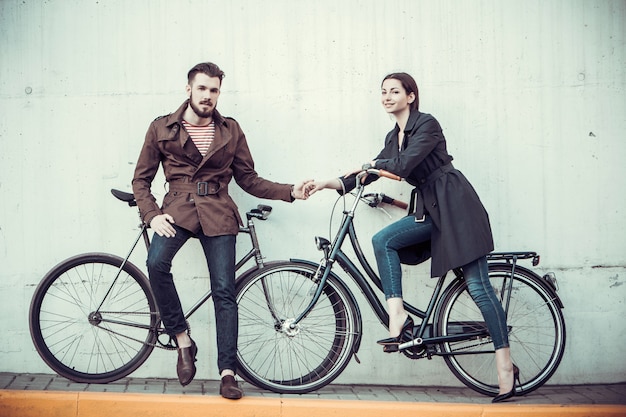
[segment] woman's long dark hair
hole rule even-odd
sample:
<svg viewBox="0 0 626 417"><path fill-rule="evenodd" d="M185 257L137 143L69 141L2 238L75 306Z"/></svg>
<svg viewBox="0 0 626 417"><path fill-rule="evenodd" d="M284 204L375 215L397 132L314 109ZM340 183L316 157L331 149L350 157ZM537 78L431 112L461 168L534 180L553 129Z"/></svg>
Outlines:
<svg viewBox="0 0 626 417"><path fill-rule="evenodd" d="M414 102L410 104L410 110L419 110L419 92L418 87L416 82L412 76L408 74L403 72L398 73L392 73L386 76L383 80L383 82L388 79L395 79L401 82L402 85L405 90L407 95L413 93L415 94L415 98Z"/></svg>

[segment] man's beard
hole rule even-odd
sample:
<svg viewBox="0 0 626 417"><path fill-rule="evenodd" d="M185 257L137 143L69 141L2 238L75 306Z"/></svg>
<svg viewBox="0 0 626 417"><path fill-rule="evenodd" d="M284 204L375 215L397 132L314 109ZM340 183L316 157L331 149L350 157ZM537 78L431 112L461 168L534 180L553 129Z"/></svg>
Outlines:
<svg viewBox="0 0 626 417"><path fill-rule="evenodd" d="M206 111L203 111L198 107L194 104L193 99L192 97L190 101L190 106L197 116L201 118L209 118L213 116L213 111L214 109L212 108ZM200 102L202 103L200 104L204 103L206 102Z"/></svg>

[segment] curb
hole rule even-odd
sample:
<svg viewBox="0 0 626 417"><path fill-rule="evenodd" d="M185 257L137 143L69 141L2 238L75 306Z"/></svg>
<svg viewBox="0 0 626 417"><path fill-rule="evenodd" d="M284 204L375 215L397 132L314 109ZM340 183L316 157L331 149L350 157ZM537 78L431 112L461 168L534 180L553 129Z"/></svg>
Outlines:
<svg viewBox="0 0 626 417"><path fill-rule="evenodd" d="M0 390L0 417L68 417L124 417L178 415L189 417L221 417L227 415L243 417L370 417L378 417L387 413L409 413L415 417L425 416L432 417L512 417L535 416L550 417L554 416L565 417L622 417L626 415L626 405L565 405L491 404L478 404L366 401L245 397L237 402L219 397L153 394L29 391Z"/></svg>

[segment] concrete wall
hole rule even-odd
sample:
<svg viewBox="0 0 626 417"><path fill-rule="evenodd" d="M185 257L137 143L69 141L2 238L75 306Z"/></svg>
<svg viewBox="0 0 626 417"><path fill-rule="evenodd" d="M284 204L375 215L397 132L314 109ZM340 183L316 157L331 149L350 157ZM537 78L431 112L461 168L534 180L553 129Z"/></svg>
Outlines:
<svg viewBox="0 0 626 417"><path fill-rule="evenodd" d="M434 114L443 125L455 163L473 182L490 213L498 250L536 250L543 256L539 272L556 271L568 327L567 355L550 383L612 382L625 380L626 364L623 360L626 258L626 178L624 169L626 120L626 4L623 0L439 1L159 1L0 0L0 308L4 340L0 347L0 371L50 372L33 348L28 329L28 307L36 284L51 267L70 255L93 250L124 254L136 232L137 214L110 196L109 188L129 189L135 163L147 126L155 117L173 111L185 99L186 70L200 61L214 60L226 73L219 109L237 119L245 130L261 176L284 182L333 176L356 167L376 154L392 124L378 103L381 77L398 69L414 75L420 87L422 111ZM293 205L276 201L271 219L259 227L267 259L298 257L319 260L312 236L327 235L334 193L327 192ZM362 364L351 363L339 381L458 385L441 360L408 362L401 356L386 357L373 342L386 334L362 304L367 324L360 356ZM209 285L199 245L189 243L175 261L179 289L187 297ZM191 323L196 340L203 346L198 378L216 378L213 314L204 307ZM368 237L391 220L382 211L362 210L357 222L361 239L371 255ZM144 376L174 377L175 354L158 352L136 374ZM426 266L407 269L405 287L415 290L431 285ZM373 189L406 200L410 191L406 184L379 181ZM262 202L232 187L242 212ZM132 260L143 268L146 253L140 249ZM389 209L392 219L403 215L402 211ZM159 182L155 187L159 196L164 195Z"/></svg>

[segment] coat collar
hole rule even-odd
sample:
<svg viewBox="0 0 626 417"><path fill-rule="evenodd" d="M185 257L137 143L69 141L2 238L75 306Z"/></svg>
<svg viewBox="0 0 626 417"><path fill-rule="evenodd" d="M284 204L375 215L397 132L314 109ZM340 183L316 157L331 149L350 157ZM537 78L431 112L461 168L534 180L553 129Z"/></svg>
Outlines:
<svg viewBox="0 0 626 417"><path fill-rule="evenodd" d="M166 126L170 127L175 124L182 124L183 115L189 103L189 98L174 112L167 116ZM219 124L224 124L226 123L224 118L215 108L213 116L213 119L216 125Z"/></svg>
<svg viewBox="0 0 626 417"><path fill-rule="evenodd" d="M417 110L412 110L409 117L405 128L405 132L409 132L413 130L415 127L418 120L422 114Z"/></svg>

